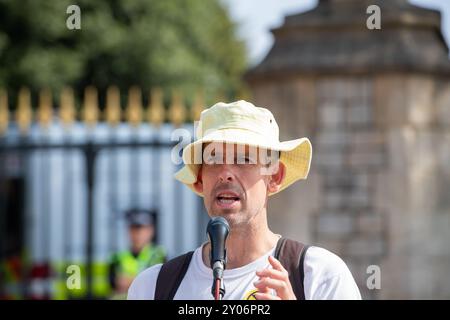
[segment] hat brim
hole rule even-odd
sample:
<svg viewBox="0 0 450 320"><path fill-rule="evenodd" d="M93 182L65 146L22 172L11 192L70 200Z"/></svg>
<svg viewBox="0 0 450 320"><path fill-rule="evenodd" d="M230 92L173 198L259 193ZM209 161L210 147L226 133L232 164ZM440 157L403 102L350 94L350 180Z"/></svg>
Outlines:
<svg viewBox="0 0 450 320"><path fill-rule="evenodd" d="M237 129L228 129L224 130L218 130L186 146L183 151L183 158L184 166L179 171L175 173L175 178L186 185L199 196L204 196L195 190L193 184L197 181L197 177L200 166L195 154L199 149L201 153L196 155L201 158L202 144L210 142L220 142L254 146L271 150L280 151L280 160L284 165L286 169L285 176L282 182L281 186L277 192L269 193L270 196L283 190L296 181L302 179L306 179L309 172L312 154L312 147L308 138L303 138L281 142L272 142L267 139L262 139L260 135L245 130Z"/></svg>

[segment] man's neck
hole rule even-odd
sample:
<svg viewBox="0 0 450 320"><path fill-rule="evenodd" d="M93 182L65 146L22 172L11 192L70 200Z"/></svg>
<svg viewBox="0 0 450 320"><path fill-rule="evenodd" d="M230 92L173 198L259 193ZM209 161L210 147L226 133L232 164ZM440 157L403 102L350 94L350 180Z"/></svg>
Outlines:
<svg viewBox="0 0 450 320"><path fill-rule="evenodd" d="M266 227L261 230L247 229L246 232L231 231L226 241L227 247L227 264L225 268L230 269L241 267L250 263L259 258L275 246L279 238L280 237L272 232ZM208 268L210 265L209 253L211 248L210 243L208 243L202 247L202 253L203 261Z"/></svg>
<svg viewBox="0 0 450 320"><path fill-rule="evenodd" d="M137 256L147 245L151 245L149 244L144 244L146 245L138 246L133 246L131 249L132 253Z"/></svg>

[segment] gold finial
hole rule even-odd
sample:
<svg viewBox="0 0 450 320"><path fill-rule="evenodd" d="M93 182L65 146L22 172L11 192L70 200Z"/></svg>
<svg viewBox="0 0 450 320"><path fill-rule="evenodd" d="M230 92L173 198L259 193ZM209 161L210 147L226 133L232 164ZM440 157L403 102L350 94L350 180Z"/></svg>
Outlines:
<svg viewBox="0 0 450 320"><path fill-rule="evenodd" d="M249 91L248 87L242 86L238 91L237 93L236 100L244 100L249 101L252 99L252 95L250 89Z"/></svg>
<svg viewBox="0 0 450 320"><path fill-rule="evenodd" d="M62 89L60 96L60 117L63 124L66 128L73 124L75 120L75 113L74 96L73 91L70 87L66 87Z"/></svg>
<svg viewBox="0 0 450 320"><path fill-rule="evenodd" d="M204 95L203 91L198 90L195 95L193 104L191 110L191 117L193 121L197 121L200 119L200 115L204 108Z"/></svg>
<svg viewBox="0 0 450 320"><path fill-rule="evenodd" d="M172 98L171 105L169 108L169 118L173 125L177 127L181 125L185 120L185 113L186 115L185 107L183 104L182 97L179 91L178 90L174 90L172 94Z"/></svg>
<svg viewBox="0 0 450 320"><path fill-rule="evenodd" d="M6 131L8 127L9 118L8 99L7 93L5 89L0 89L0 135L3 135Z"/></svg>
<svg viewBox="0 0 450 320"><path fill-rule="evenodd" d="M40 91L39 98L39 104L37 114L38 121L42 127L46 128L46 130L49 126L51 122L52 118L52 98L51 91L48 89L44 89Z"/></svg>
<svg viewBox="0 0 450 320"><path fill-rule="evenodd" d="M215 98L215 102L213 103L223 102L227 103L226 99L227 100L225 96L225 94L222 90L218 90L220 91L217 91Z"/></svg>
<svg viewBox="0 0 450 320"><path fill-rule="evenodd" d="M93 127L97 122L99 113L98 108L98 99L96 87L90 86L85 89L84 98L83 120L85 121L85 122L89 127Z"/></svg>
<svg viewBox="0 0 450 320"><path fill-rule="evenodd" d="M112 86L107 89L107 97L106 104L107 102L106 111L106 120L111 126L115 126L119 124L121 120L120 94L120 92L117 86Z"/></svg>
<svg viewBox="0 0 450 320"><path fill-rule="evenodd" d="M19 129L22 134L26 134L29 128L32 118L31 101L30 92L28 88L24 87L20 89L18 99L18 104L16 116L16 120L19 127Z"/></svg>
<svg viewBox="0 0 450 320"><path fill-rule="evenodd" d="M165 118L165 112L163 104L163 99L162 90L159 88L155 88L151 90L149 102L150 100L150 102L148 110L148 121L152 124L158 127L159 126L164 122Z"/></svg>
<svg viewBox="0 0 450 320"><path fill-rule="evenodd" d="M134 86L129 89L128 99L128 103L126 112L127 120L132 126L138 126L142 120L142 102L141 91L138 87Z"/></svg>

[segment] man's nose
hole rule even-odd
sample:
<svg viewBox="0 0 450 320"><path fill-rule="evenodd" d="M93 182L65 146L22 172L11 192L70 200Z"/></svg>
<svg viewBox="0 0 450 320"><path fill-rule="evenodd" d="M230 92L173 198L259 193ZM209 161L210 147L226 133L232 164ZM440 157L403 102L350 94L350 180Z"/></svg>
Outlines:
<svg viewBox="0 0 450 320"><path fill-rule="evenodd" d="M234 177L229 164L224 164L220 166L221 168L218 176L221 182L229 182L233 181Z"/></svg>

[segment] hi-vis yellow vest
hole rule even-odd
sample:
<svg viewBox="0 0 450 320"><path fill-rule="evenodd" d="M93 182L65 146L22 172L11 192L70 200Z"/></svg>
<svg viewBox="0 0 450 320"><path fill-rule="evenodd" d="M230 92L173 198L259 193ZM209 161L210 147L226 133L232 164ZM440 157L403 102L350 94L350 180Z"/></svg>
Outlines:
<svg viewBox="0 0 450 320"><path fill-rule="evenodd" d="M53 299L61 300L70 298L81 299L85 298L87 293L86 278L86 264L79 262L61 262L54 265L54 267L57 272L58 276L54 284ZM155 264L164 262L165 256L165 252L160 246L145 246L137 257L133 256L130 251L122 251L115 255L115 260L118 264L118 275L122 272L126 274L134 277L141 271ZM92 291L94 298L108 298L112 293L108 278L109 270L109 263L105 261L97 261L93 263L93 276ZM80 289L68 289L66 283L68 275L66 273L67 265L74 264L80 267L82 276Z"/></svg>
<svg viewBox="0 0 450 320"><path fill-rule="evenodd" d="M117 256L118 268L117 270L118 274L123 274L129 276L135 277L140 272L151 266L159 263L163 263L165 259L165 252L163 248L159 246L154 246L146 245L141 251L137 257L133 256L133 254L128 250L120 252Z"/></svg>

